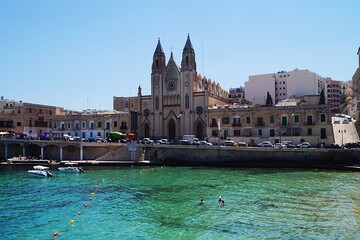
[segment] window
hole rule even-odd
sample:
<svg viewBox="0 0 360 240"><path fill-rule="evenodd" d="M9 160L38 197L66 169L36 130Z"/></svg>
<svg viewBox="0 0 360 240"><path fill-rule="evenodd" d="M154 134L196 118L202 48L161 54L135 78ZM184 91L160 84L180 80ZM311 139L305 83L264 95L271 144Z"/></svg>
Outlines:
<svg viewBox="0 0 360 240"><path fill-rule="evenodd" d="M294 123L299 123L300 119L299 120L299 116L300 115L296 114L294 116Z"/></svg>
<svg viewBox="0 0 360 240"><path fill-rule="evenodd" d="M270 137L274 137L275 135L275 129L270 129Z"/></svg>
<svg viewBox="0 0 360 240"><path fill-rule="evenodd" d="M246 117L246 124L251 124L251 119L248 115L248 117Z"/></svg>
<svg viewBox="0 0 360 240"><path fill-rule="evenodd" d="M65 129L65 124L63 123L61 123L61 130L64 131Z"/></svg>
<svg viewBox="0 0 360 240"><path fill-rule="evenodd" d="M241 118L234 118L234 126L241 126L240 119Z"/></svg>
<svg viewBox="0 0 360 240"><path fill-rule="evenodd" d="M90 122L90 129L93 130L94 128L94 122ZM84 127L83 126L83 128L84 128Z"/></svg>
<svg viewBox="0 0 360 240"><path fill-rule="evenodd" d="M326 128L321 128L321 137L320 135L321 139L326 139L327 138L326 133Z"/></svg>
<svg viewBox="0 0 360 240"><path fill-rule="evenodd" d="M229 124L230 122L230 117L223 117L222 120L222 124Z"/></svg>
<svg viewBox="0 0 360 240"><path fill-rule="evenodd" d="M110 130L110 122L106 122L106 129L109 130Z"/></svg>
<svg viewBox="0 0 360 240"><path fill-rule="evenodd" d="M185 96L185 108L189 108L189 96L187 93Z"/></svg>
<svg viewBox="0 0 360 240"><path fill-rule="evenodd" d="M258 136L262 136L262 129L258 129Z"/></svg>
<svg viewBox="0 0 360 240"><path fill-rule="evenodd" d="M21 114L21 110L18 110L18 114Z"/></svg>
<svg viewBox="0 0 360 240"><path fill-rule="evenodd" d="M93 132L90 132L90 138L93 138Z"/></svg>
<svg viewBox="0 0 360 240"><path fill-rule="evenodd" d="M212 118L210 127L217 127L217 123L215 118Z"/></svg>
<svg viewBox="0 0 360 240"><path fill-rule="evenodd" d="M287 126L287 117L286 116L282 116L281 121L281 125L283 126Z"/></svg>
<svg viewBox="0 0 360 240"><path fill-rule="evenodd" d="M218 131L216 130L212 130L212 135L213 137L217 137L218 135Z"/></svg>
<svg viewBox="0 0 360 240"><path fill-rule="evenodd" d="M257 126L264 126L264 124L263 117L258 117L257 122Z"/></svg>
<svg viewBox="0 0 360 240"><path fill-rule="evenodd" d="M234 136L240 136L241 135L241 131L239 130L234 130Z"/></svg>
<svg viewBox="0 0 360 240"><path fill-rule="evenodd" d="M79 123L77 121L75 124L75 129L78 130L79 128Z"/></svg>
<svg viewBox="0 0 360 240"><path fill-rule="evenodd" d="M67 122L67 129L70 129L71 127L71 123L69 122Z"/></svg>
<svg viewBox="0 0 360 240"><path fill-rule="evenodd" d="M118 127L117 126L117 121L114 121L114 128Z"/></svg>
<svg viewBox="0 0 360 240"><path fill-rule="evenodd" d="M50 110L49 113L49 115L52 115L52 110Z"/></svg>
<svg viewBox="0 0 360 240"><path fill-rule="evenodd" d="M57 124L55 122L54 124L54 128L57 128Z"/></svg>
<svg viewBox="0 0 360 240"><path fill-rule="evenodd" d="M159 108L159 98L160 97L156 96L155 101L155 107L157 111Z"/></svg>
<svg viewBox="0 0 360 240"><path fill-rule="evenodd" d="M21 126L21 122L17 122L17 126Z"/></svg>
<svg viewBox="0 0 360 240"><path fill-rule="evenodd" d="M269 118L269 122L270 124L274 124L275 123L275 119L273 115L272 114Z"/></svg>
<svg viewBox="0 0 360 240"><path fill-rule="evenodd" d="M312 129L310 127L308 130L308 135L311 136L312 134Z"/></svg>
<svg viewBox="0 0 360 240"><path fill-rule="evenodd" d="M32 113L32 108L29 108L29 113Z"/></svg>
<svg viewBox="0 0 360 240"><path fill-rule="evenodd" d="M84 120L82 123L82 127L83 129L86 128L86 122Z"/></svg>
<svg viewBox="0 0 360 240"><path fill-rule="evenodd" d="M97 125L98 128L101 128L102 125L103 124L99 121Z"/></svg>
<svg viewBox="0 0 360 240"><path fill-rule="evenodd" d="M186 67L190 66L189 65L189 58L190 57L186 56Z"/></svg>
<svg viewBox="0 0 360 240"><path fill-rule="evenodd" d="M325 114L321 114L320 117L321 122L326 122L326 115Z"/></svg>
<svg viewBox="0 0 360 240"><path fill-rule="evenodd" d="M125 103L125 108L128 108L129 106L129 102L127 100Z"/></svg>
<svg viewBox="0 0 360 240"><path fill-rule="evenodd" d="M86 139L84 138L86 138L86 133L84 132L82 132L82 138Z"/></svg>

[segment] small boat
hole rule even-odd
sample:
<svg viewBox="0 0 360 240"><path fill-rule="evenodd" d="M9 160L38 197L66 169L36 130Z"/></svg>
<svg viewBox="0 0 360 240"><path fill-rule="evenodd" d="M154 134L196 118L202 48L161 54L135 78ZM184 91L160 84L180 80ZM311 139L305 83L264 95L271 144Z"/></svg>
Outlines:
<svg viewBox="0 0 360 240"><path fill-rule="evenodd" d="M40 165L36 165L38 166L33 166L34 170L28 170L28 174L29 173L35 176L44 177L52 177L53 175L48 171L49 167L42 166Z"/></svg>
<svg viewBox="0 0 360 240"><path fill-rule="evenodd" d="M65 167L62 167L58 168L59 171L73 173L84 173L84 171L81 167L77 167L77 163L70 162L66 162L65 165Z"/></svg>

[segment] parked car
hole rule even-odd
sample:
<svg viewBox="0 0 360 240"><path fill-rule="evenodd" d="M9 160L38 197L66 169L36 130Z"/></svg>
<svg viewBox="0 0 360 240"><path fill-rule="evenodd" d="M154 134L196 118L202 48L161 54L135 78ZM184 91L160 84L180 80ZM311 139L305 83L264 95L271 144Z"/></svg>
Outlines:
<svg viewBox="0 0 360 240"><path fill-rule="evenodd" d="M226 140L224 143L225 146L235 146L235 142L232 140Z"/></svg>
<svg viewBox="0 0 360 240"><path fill-rule="evenodd" d="M96 137L95 140L95 142L105 142L105 139L104 139L100 137Z"/></svg>
<svg viewBox="0 0 360 240"><path fill-rule="evenodd" d="M299 144L296 146L299 148L310 148L311 146L312 145L308 142L303 142Z"/></svg>
<svg viewBox="0 0 360 240"><path fill-rule="evenodd" d="M213 144L206 141L198 141L200 145L205 146L212 146Z"/></svg>
<svg viewBox="0 0 360 240"><path fill-rule="evenodd" d="M152 144L155 142L149 138L145 138L140 142L143 144Z"/></svg>
<svg viewBox="0 0 360 240"><path fill-rule="evenodd" d="M242 147L246 147L249 145L245 142L239 142L238 141L237 146Z"/></svg>
<svg viewBox="0 0 360 240"><path fill-rule="evenodd" d="M191 142L188 140L180 140L179 143L179 145L191 145Z"/></svg>
<svg viewBox="0 0 360 240"><path fill-rule="evenodd" d="M338 149L342 147L340 145L336 143L331 143L333 144L326 145L325 148Z"/></svg>
<svg viewBox="0 0 360 240"><path fill-rule="evenodd" d="M273 147L273 144L269 141L264 141L260 143L259 142L258 147Z"/></svg>
<svg viewBox="0 0 360 240"><path fill-rule="evenodd" d="M287 148L287 145L283 143L275 143L274 146L275 149L286 148Z"/></svg>
<svg viewBox="0 0 360 240"><path fill-rule="evenodd" d="M170 144L167 139L159 139L161 140L157 140L157 144Z"/></svg>
<svg viewBox="0 0 360 240"><path fill-rule="evenodd" d="M350 142L352 143L347 143L344 145L346 149L347 148L360 148L360 142Z"/></svg>

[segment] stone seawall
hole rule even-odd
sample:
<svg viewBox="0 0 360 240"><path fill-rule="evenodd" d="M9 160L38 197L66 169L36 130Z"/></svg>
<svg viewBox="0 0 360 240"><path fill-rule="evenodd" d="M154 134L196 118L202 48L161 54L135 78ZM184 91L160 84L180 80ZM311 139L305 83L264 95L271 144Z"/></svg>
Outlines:
<svg viewBox="0 0 360 240"><path fill-rule="evenodd" d="M145 146L145 158L154 164L179 165L200 165L223 166L265 167L287 167L310 168L339 168L350 165L355 165L359 163L360 155L360 149L279 149L257 148L218 147L212 146L210 147L196 146L157 145Z"/></svg>

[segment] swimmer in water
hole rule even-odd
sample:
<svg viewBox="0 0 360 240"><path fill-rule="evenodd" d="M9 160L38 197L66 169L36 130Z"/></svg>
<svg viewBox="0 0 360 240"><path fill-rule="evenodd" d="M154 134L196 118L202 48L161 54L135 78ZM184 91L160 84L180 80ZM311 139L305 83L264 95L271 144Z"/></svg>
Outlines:
<svg viewBox="0 0 360 240"><path fill-rule="evenodd" d="M220 207L224 206L224 200L221 200Z"/></svg>
<svg viewBox="0 0 360 240"><path fill-rule="evenodd" d="M204 200L201 198L199 202L199 205L203 205L204 204Z"/></svg>

